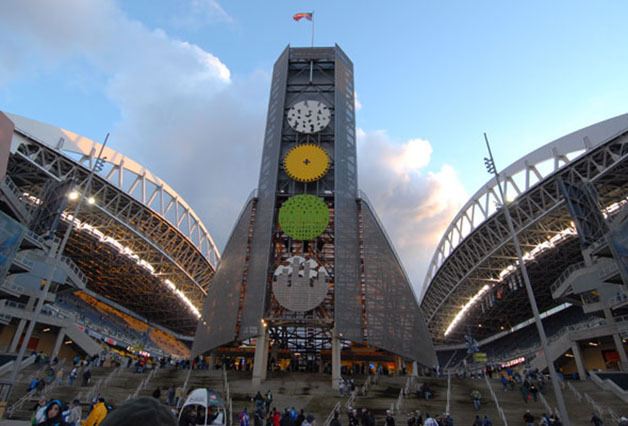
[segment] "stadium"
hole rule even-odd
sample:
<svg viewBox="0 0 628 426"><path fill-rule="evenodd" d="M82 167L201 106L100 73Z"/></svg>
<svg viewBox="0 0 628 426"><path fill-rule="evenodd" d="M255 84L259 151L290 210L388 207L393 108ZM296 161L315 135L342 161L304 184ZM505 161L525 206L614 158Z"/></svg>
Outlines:
<svg viewBox="0 0 628 426"><path fill-rule="evenodd" d="M70 219L75 223L64 253L66 280L58 283L57 295L60 309L86 308L92 314L118 319L108 329L87 318L80 324L124 347L138 344L138 335L147 334L146 344L158 353L174 353L185 357L187 347L180 342L190 341L196 326L198 312L220 255L207 229L189 205L166 183L140 164L105 146L100 157L104 160L90 186L87 207L81 209L77 217L62 216L57 234L62 235ZM37 262L52 240L38 233L47 218L42 200L55 200L61 187L61 199L69 193L67 210L76 203L74 191L82 191L102 145L72 132L15 115L8 115L15 126L6 178L2 186L2 211L29 227L17 256L26 264ZM27 290L46 274L32 266L20 269L13 265L1 289L9 297L3 300L8 309L20 309L27 301ZM11 333L11 320L2 330L5 340ZM170 339L177 349L167 346Z"/></svg>
<svg viewBox="0 0 628 426"><path fill-rule="evenodd" d="M468 422L480 413L502 424L514 423L529 414L540 421L545 415L566 418L561 399L570 406L570 417L589 419L592 411L605 420L618 422L628 400L626 379L628 330L628 114L597 123L542 146L502 170L469 199L447 228L431 260L419 304L394 247L366 196L357 188L353 64L338 46L326 48L285 48L274 67L259 186L246 202L222 255L198 215L172 187L130 157L70 131L9 113L0 115L0 157L7 169L0 185L0 350L0 413L11 419L30 420L38 400L74 401L92 414L100 403L115 407L140 396L151 396L182 416L188 403L208 410L211 397L224 425L239 424L237 413L254 412L256 422L269 421L271 402L281 407L297 407L327 426L340 414L348 416L349 424L359 424L356 407L363 407L361 422L399 420L415 426L430 412L445 426L451 417ZM546 351L541 347L507 217L511 217L549 344ZM544 374L554 364L561 374L560 386Z"/></svg>
<svg viewBox="0 0 628 426"><path fill-rule="evenodd" d="M579 130L545 145L513 163L500 172L500 181L521 244L534 293L547 333L553 358L566 374L577 373L584 377L586 370L623 370L626 366L626 344L628 336L628 308L625 278L626 259L625 252L609 250L615 240L625 241L628 192L628 115L622 115ZM478 344L481 358L507 364L531 362L541 370L548 365L538 355L540 345L512 240L503 212L497 184L493 177L471 197L452 221L435 251L426 277L421 306L436 346L442 369L455 368L474 361L467 351L470 340ZM594 202L584 203L581 192L566 201L565 192L566 182L582 186L591 185ZM579 203L580 212L575 218L569 204Z"/></svg>

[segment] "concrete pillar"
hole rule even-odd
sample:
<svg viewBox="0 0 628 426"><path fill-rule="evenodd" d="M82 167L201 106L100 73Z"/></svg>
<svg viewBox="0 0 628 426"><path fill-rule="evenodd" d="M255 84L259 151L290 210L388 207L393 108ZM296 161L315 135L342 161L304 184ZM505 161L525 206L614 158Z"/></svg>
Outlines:
<svg viewBox="0 0 628 426"><path fill-rule="evenodd" d="M12 353L17 351L18 344L21 337L24 331L24 329L27 323L27 319L20 319L15 333L9 347L8 352ZM26 311L31 312L33 309L36 298L34 297L30 297L27 302L25 309Z"/></svg>
<svg viewBox="0 0 628 426"><path fill-rule="evenodd" d="M412 364L412 376L414 377L418 377L418 365L416 361L413 361Z"/></svg>
<svg viewBox="0 0 628 426"><path fill-rule="evenodd" d="M618 332L614 332L612 335L614 343L620 359L620 369L624 371L628 371L628 357L624 348L622 339ZM605 304L604 311L606 321L609 325L616 326L612 313L610 308Z"/></svg>
<svg viewBox="0 0 628 426"><path fill-rule="evenodd" d="M265 323L261 328L261 334L256 339L256 343L254 359L252 382L253 386L259 386L266 378L268 354L268 345L269 341L268 334L268 330Z"/></svg>
<svg viewBox="0 0 628 426"><path fill-rule="evenodd" d="M576 365L578 374L581 380L586 380L587 376L586 375L586 370L585 370L582 356L578 342L572 342L571 348L574 358Z"/></svg>
<svg viewBox="0 0 628 426"><path fill-rule="evenodd" d="M59 352L60 352L61 346L64 340L65 334L65 328L61 328L58 333L51 355L51 359L58 356Z"/></svg>
<svg viewBox="0 0 628 426"><path fill-rule="evenodd" d="M332 388L338 391L341 378L341 342L334 329L332 332L332 351L331 355L332 361Z"/></svg>

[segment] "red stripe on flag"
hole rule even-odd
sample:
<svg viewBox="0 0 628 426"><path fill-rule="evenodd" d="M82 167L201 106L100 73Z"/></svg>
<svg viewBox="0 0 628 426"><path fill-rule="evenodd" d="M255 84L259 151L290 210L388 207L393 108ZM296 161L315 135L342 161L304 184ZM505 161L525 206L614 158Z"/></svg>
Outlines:
<svg viewBox="0 0 628 426"><path fill-rule="evenodd" d="M296 21L299 21L304 18L311 21L312 19L312 13L297 13L293 15L293 19Z"/></svg>

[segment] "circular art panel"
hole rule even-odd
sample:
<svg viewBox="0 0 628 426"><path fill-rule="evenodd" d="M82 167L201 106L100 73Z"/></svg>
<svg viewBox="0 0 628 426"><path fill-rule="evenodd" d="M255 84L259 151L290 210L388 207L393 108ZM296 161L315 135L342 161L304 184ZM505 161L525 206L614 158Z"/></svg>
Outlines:
<svg viewBox="0 0 628 426"><path fill-rule="evenodd" d="M306 241L314 239L323 233L327 227L329 222L329 210L325 202L320 198L316 196L307 194L302 194L291 197L283 203L279 211L279 224L284 233L296 240Z"/></svg>
<svg viewBox="0 0 628 426"><path fill-rule="evenodd" d="M322 303L327 295L328 285L328 274L325 268L312 259L307 259L300 256L294 256L289 258L278 267L276 269L273 275L273 282L272 287L274 296L282 306L292 311L299 312L305 312L313 309Z"/></svg>
<svg viewBox="0 0 628 426"><path fill-rule="evenodd" d="M320 179L327 173L330 163L329 157L325 150L318 146L313 144L303 144L290 149L284 158L284 168L289 177L300 182L312 182Z"/></svg>
<svg viewBox="0 0 628 426"><path fill-rule="evenodd" d="M287 120L289 125L298 132L307 134L311 134L323 130L330 123L331 117L331 109L321 101L313 100L305 100L295 104L287 111Z"/></svg>

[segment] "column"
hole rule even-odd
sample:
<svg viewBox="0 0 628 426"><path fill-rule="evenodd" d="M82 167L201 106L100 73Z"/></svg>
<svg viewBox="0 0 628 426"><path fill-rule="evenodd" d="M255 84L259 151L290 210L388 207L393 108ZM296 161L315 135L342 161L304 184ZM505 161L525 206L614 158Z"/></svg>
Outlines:
<svg viewBox="0 0 628 426"><path fill-rule="evenodd" d="M418 377L418 365L416 361L413 361L412 364L412 376L414 377Z"/></svg>
<svg viewBox="0 0 628 426"><path fill-rule="evenodd" d="M341 379L341 342L337 334L335 328L332 332L332 351L331 355L332 361L332 388L338 391L339 387L339 383Z"/></svg>
<svg viewBox="0 0 628 426"><path fill-rule="evenodd" d="M19 323L8 350L8 352L12 353L17 351L18 344L21 337L24 331L24 329L27 323L27 319L20 319ZM29 297L25 309L28 312L32 312L33 308L36 298L34 297Z"/></svg>
<svg viewBox="0 0 628 426"><path fill-rule="evenodd" d="M572 342L571 349L574 356L574 361L575 359L578 374L581 380L586 380L587 376L586 375L586 371L583 363L582 354L579 345L577 341Z"/></svg>
<svg viewBox="0 0 628 426"><path fill-rule="evenodd" d="M624 348L622 339L618 332L611 310L605 302L604 310L605 318L608 324L613 327L613 331L612 335L614 343L620 359L620 369L623 371L628 371L628 357Z"/></svg>
<svg viewBox="0 0 628 426"><path fill-rule="evenodd" d="M266 377L268 349L268 330L266 324L264 324L260 327L262 332L256 339L252 381L253 386L259 386Z"/></svg>
<svg viewBox="0 0 628 426"><path fill-rule="evenodd" d="M65 336L65 328L61 328L58 333L57 336L53 350L51 354L51 359L58 356L59 353Z"/></svg>

